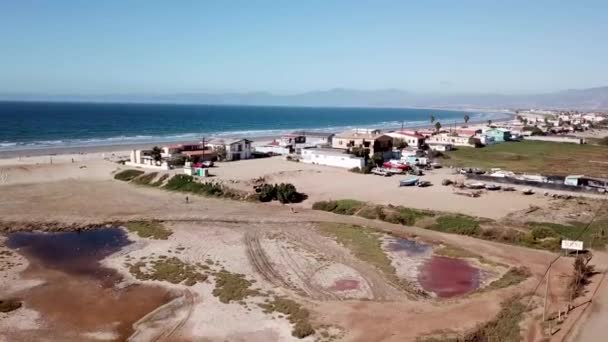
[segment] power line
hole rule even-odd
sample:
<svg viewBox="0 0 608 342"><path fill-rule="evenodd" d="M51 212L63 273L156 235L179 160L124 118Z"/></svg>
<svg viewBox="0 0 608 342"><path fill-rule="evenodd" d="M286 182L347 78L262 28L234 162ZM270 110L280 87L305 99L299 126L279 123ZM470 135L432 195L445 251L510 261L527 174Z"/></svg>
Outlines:
<svg viewBox="0 0 608 342"><path fill-rule="evenodd" d="M538 282L531 294L530 299L526 306L526 310L528 309L539 287L545 278L550 269L550 267L563 256L559 253L549 264L544 273L542 278ZM604 207L608 203L608 199L604 199L601 206L595 212L591 219L575 239L576 240L580 239L583 234L588 230ZM549 279L546 280L549 281Z"/></svg>

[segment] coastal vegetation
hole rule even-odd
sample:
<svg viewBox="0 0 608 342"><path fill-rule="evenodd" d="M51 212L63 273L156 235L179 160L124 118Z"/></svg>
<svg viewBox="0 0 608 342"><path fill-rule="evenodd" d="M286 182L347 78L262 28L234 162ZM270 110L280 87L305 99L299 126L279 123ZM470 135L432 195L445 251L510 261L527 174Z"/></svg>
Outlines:
<svg viewBox="0 0 608 342"><path fill-rule="evenodd" d="M354 215L369 219L375 219L391 223L409 226L414 226L446 233L463 235L486 240L545 250L556 251L560 249L560 240L565 239L575 239L584 241L585 245L591 248L604 248L608 241L608 235L605 231L608 227L608 219L600 218L594 222L585 230L586 224L581 222L572 222L565 224L542 222L525 222L518 226L511 223L507 224L497 221L460 214L453 214L388 205L377 205L349 199L322 201L313 204L313 209L344 215Z"/></svg>
<svg viewBox="0 0 608 342"><path fill-rule="evenodd" d="M316 333L309 321L310 316L310 312L298 303L290 299L278 297L276 297L269 303L258 304L263 308L265 313L269 313L278 312L284 314L291 323L294 324L292 332L293 337L303 338Z"/></svg>
<svg viewBox="0 0 608 342"><path fill-rule="evenodd" d="M156 172L150 172L152 173L147 173L133 179L132 183L140 185L150 185L151 182L157 177L158 173Z"/></svg>
<svg viewBox="0 0 608 342"><path fill-rule="evenodd" d="M160 258L157 260L151 261L149 267L145 262L139 261L134 264L127 264L130 273L139 280L145 280L166 281L175 284L179 284L183 283L184 285L191 286L198 282L202 282L207 279L207 275L198 271L197 267L192 265L187 264L175 257L169 258Z"/></svg>
<svg viewBox="0 0 608 342"><path fill-rule="evenodd" d="M145 172L140 170L130 169L126 169L128 170L123 170L119 172L114 175L114 179L115 179L123 181L128 182L139 176L143 175Z"/></svg>
<svg viewBox="0 0 608 342"><path fill-rule="evenodd" d="M524 266L519 267L515 267L511 268L504 274L498 279L492 282L487 286L482 291L487 291L499 289L519 284L528 278L532 275L530 270Z"/></svg>
<svg viewBox="0 0 608 342"><path fill-rule="evenodd" d="M321 233L334 239L339 243L352 252L354 256L363 261L372 265L376 268L391 282L410 292L420 294L418 291L413 290L407 282L396 275L396 271L389 258L383 250L380 238L380 233L365 227L355 225L336 223L323 223L318 227Z"/></svg>
<svg viewBox="0 0 608 342"><path fill-rule="evenodd" d="M260 202L268 202L276 200L283 204L292 203L298 203L303 201L306 197L304 194L298 192L293 184L289 183L282 183L278 184L264 184L256 188L257 197Z"/></svg>
<svg viewBox="0 0 608 342"><path fill-rule="evenodd" d="M172 235L172 231L166 228L161 222L157 221L132 221L124 224L125 227L128 231L136 233L139 237L160 240L167 240L170 235Z"/></svg>
<svg viewBox="0 0 608 342"><path fill-rule="evenodd" d="M212 182L198 182L191 176L183 174L179 174L174 176L167 181L163 188L167 190L189 193L208 197L212 197L236 199L240 199L245 196L241 193L237 192L236 190L230 189L218 183Z"/></svg>
<svg viewBox="0 0 608 342"><path fill-rule="evenodd" d="M215 296L223 303L229 303L232 301L241 301L247 297L258 294L258 291L250 288L253 283L245 278L243 274L232 273L222 269L221 271L214 273L215 281L215 289L211 292Z"/></svg>
<svg viewBox="0 0 608 342"><path fill-rule="evenodd" d="M595 145L583 145L537 141L524 141L520 142L510 142L488 146L480 149L462 148L444 153L447 157L442 163L447 166L462 167L499 168L516 172L541 173L541 174L566 176L572 174L584 174L590 176L605 176L608 159L608 147Z"/></svg>
<svg viewBox="0 0 608 342"><path fill-rule="evenodd" d="M575 260L573 267L573 274L568 284L568 288L573 298L575 298L581 295L585 287L589 282L589 278L593 275L595 271L593 265L588 265L589 260L591 259L590 255L579 255Z"/></svg>
<svg viewBox="0 0 608 342"><path fill-rule="evenodd" d="M491 341L512 342L519 342L521 339L521 328L520 324L523 319L527 309L519 297L513 297L501 303L501 309L497 316L491 320L480 325L463 335L453 334L437 334L438 336L419 338L418 341L423 342L478 342Z"/></svg>

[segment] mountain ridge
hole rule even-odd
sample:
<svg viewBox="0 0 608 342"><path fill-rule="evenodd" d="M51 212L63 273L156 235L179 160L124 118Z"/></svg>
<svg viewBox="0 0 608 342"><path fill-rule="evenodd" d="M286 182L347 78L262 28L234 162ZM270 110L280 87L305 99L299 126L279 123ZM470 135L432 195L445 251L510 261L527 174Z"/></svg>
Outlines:
<svg viewBox="0 0 608 342"><path fill-rule="evenodd" d="M466 94L422 94L396 89L362 90L343 88L310 91L289 95L279 95L264 91L250 92L202 93L195 92L168 94L121 94L79 95L75 94L53 95L17 93L11 94L0 94L0 101L44 101L154 103L229 105L245 105L343 107L417 107L462 109L466 108L493 109L535 108L597 110L608 109L608 86L582 89L570 89L549 93L522 95L509 95L494 93Z"/></svg>

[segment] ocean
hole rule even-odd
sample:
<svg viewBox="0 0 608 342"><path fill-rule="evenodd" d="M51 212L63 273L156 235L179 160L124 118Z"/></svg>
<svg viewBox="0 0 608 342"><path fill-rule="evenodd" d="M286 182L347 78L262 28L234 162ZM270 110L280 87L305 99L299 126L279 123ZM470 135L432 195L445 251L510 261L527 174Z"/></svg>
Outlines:
<svg viewBox="0 0 608 342"><path fill-rule="evenodd" d="M295 130L337 132L357 127L374 128L397 128L403 124L407 127L429 125L431 114L445 126L463 121L464 114L469 114L471 121L498 120L507 116L503 113L491 113L422 109L392 108L337 108L246 106L158 104L77 103L39 102L0 102L0 151L4 151L56 147L96 146L171 141L186 141L217 136L240 136L249 137L272 136Z"/></svg>

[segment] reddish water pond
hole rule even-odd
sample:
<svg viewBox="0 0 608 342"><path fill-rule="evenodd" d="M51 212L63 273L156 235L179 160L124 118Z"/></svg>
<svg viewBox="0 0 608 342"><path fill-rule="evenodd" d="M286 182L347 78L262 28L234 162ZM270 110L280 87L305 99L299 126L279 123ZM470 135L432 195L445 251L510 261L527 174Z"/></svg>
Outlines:
<svg viewBox="0 0 608 342"><path fill-rule="evenodd" d="M439 256L435 256L430 259L419 269L418 280L424 290L435 293L439 297L444 298L448 298L465 294L475 290L479 287L480 279L480 274L479 269L472 267L467 261Z"/></svg>
<svg viewBox="0 0 608 342"><path fill-rule="evenodd" d="M329 289L336 291L341 291L354 290L359 289L360 285L359 281L351 279L341 279L335 281L333 286Z"/></svg>
<svg viewBox="0 0 608 342"><path fill-rule="evenodd" d="M42 233L13 233L8 236L7 246L15 249L29 260L30 266L23 274L23 278L40 279L46 283L21 292L18 296L24 300L24 306L38 311L45 322L36 333L31 331L22 336L17 331L12 340L25 340L42 337L54 340L88 340L88 334L98 332L110 332L112 339L125 341L132 332L132 324L157 307L171 300L175 296L161 287L135 285L119 289L114 286L122 277L115 271L101 265L99 261L131 243L123 230L116 228L109 228L80 232Z"/></svg>

